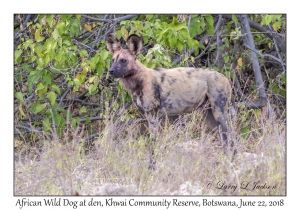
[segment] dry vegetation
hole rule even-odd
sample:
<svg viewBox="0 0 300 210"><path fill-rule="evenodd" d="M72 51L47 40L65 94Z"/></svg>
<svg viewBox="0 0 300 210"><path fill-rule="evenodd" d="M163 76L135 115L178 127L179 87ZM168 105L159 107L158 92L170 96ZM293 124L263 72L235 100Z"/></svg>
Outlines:
<svg viewBox="0 0 300 210"><path fill-rule="evenodd" d="M268 118L264 108L259 112L253 112L247 116L248 126L251 130L246 134L241 135L242 121L232 122L232 131L230 138L236 141L238 154L232 162L231 157L223 154L218 131L209 131L206 127L201 113L194 113L183 116L173 122L166 120L161 125L155 147L156 165L156 170L148 170L149 156L149 136L141 129L142 125L134 123L129 125L121 119L115 120L106 120L99 122L99 127L105 125L99 138L94 139L93 144L88 144L75 136L58 140L44 138L42 146L38 149L27 151L16 149L15 173L15 195L73 195L77 192L82 195L286 195L286 121ZM254 182L264 185L276 186L276 189L260 189L250 190L240 189L249 181L248 189L252 188ZM231 188L226 190L216 189L222 186L238 186L235 190ZM246 113L241 109L238 112L238 119L243 119L242 113Z"/></svg>

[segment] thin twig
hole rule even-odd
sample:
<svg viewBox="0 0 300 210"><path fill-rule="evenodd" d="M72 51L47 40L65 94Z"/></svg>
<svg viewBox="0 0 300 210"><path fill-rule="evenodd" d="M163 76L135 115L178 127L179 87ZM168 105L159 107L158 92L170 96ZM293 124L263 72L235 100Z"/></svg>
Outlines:
<svg viewBox="0 0 300 210"><path fill-rule="evenodd" d="M74 39L72 39L72 43L76 45L80 45L84 47L89 49L90 50L92 51L90 52L95 52L97 51L92 48L94 47L91 47ZM102 28L101 26L100 28Z"/></svg>
<svg viewBox="0 0 300 210"><path fill-rule="evenodd" d="M83 17L93 20L101 22L110 23L116 22L117 23L124 20L130 19L134 17L138 16L138 14L133 14L135 15L128 15L121 17L120 17L116 19L110 20L111 19L106 19L96 18L86 15L82 15Z"/></svg>
<svg viewBox="0 0 300 210"><path fill-rule="evenodd" d="M90 46L91 50L88 55L87 59L89 59L90 58L93 51L95 51L94 48L97 42L99 41L100 37L103 27L102 25L98 30L98 31L95 42L94 41L91 47Z"/></svg>
<svg viewBox="0 0 300 210"><path fill-rule="evenodd" d="M23 105L25 105L33 99L35 95L34 91L29 97L24 100ZM18 106L14 109L14 113L17 113L15 112L19 111L19 109L20 105Z"/></svg>
<svg viewBox="0 0 300 210"><path fill-rule="evenodd" d="M22 129L23 129L27 132L24 133L27 133L36 132L36 133L44 131L43 130L43 129L38 127L38 128L33 129L29 127L19 125L15 125L15 128ZM20 135L20 133L18 133L16 134Z"/></svg>
<svg viewBox="0 0 300 210"><path fill-rule="evenodd" d="M198 59L203 56L210 46L211 40L212 39L210 39L206 47L199 55L195 57L195 60Z"/></svg>
<svg viewBox="0 0 300 210"><path fill-rule="evenodd" d="M60 100L60 101L58 105L60 106L63 100L66 96L70 90L71 89L71 85L70 87L68 87L66 91L64 93L59 100Z"/></svg>
<svg viewBox="0 0 300 210"><path fill-rule="evenodd" d="M284 63L279 59L272 55L268 54L263 54L247 45L248 44L243 44L244 47L245 45L245 47L259 55L259 56L263 58L265 57L269 57L277 61L282 65L286 66L286 64Z"/></svg>
<svg viewBox="0 0 300 210"><path fill-rule="evenodd" d="M56 99L56 101L60 101L75 102L79 102L83 105L91 106L95 107L99 107L101 105L97 103L90 103L86 102L83 100L77 98L73 98L71 99L62 99L62 100L60 99Z"/></svg>
<svg viewBox="0 0 300 210"><path fill-rule="evenodd" d="M31 14L28 14L26 17L26 18L22 25L23 27L23 29L19 29L19 31L14 35L14 39L15 39L19 38L19 34L23 31L25 30L27 22L28 22L31 16Z"/></svg>
<svg viewBox="0 0 300 210"><path fill-rule="evenodd" d="M104 19L92 17L87 15L83 15L81 16L92 20L93 20L101 22L110 23L112 23L114 21L109 19Z"/></svg>
<svg viewBox="0 0 300 210"><path fill-rule="evenodd" d="M99 137L100 133L101 132L97 132L93 134L85 137L84 140L87 141L88 141L95 137Z"/></svg>
<svg viewBox="0 0 300 210"><path fill-rule="evenodd" d="M103 118L101 117L90 117L89 119L90 121L103 120ZM81 118L80 120L79 118L79 123L87 122L85 121L89 118ZM66 125L70 125L71 123L72 122L68 121L67 120Z"/></svg>

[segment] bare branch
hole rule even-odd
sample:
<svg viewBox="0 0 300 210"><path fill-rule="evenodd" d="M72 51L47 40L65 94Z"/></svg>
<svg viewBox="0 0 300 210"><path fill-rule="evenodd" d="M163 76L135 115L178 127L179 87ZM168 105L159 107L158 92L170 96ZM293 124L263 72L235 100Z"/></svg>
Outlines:
<svg viewBox="0 0 300 210"><path fill-rule="evenodd" d="M72 87L70 87L72 86L68 87L66 91L64 93L59 100L60 100L58 105L60 106L63 100L66 96Z"/></svg>
<svg viewBox="0 0 300 210"><path fill-rule="evenodd" d="M42 132L43 131L42 128L38 127L38 128L33 129L29 127L19 125L15 125L15 128L22 129L23 129L27 132L24 133L38 132Z"/></svg>
<svg viewBox="0 0 300 210"><path fill-rule="evenodd" d="M215 64L216 66L217 61L219 60L220 54L220 48L219 50L220 44L218 31L222 21L222 16L220 13L217 24L215 28L215 32L217 39L217 55L214 62L213 63L210 67L211 69Z"/></svg>
<svg viewBox="0 0 300 210"><path fill-rule="evenodd" d="M110 20L111 19L107 19L95 18L87 15L83 15L81 16L92 20L93 20L101 22L110 23L117 23L124 20L130 19L139 15L135 14L133 15L128 15L121 17L120 17L116 19Z"/></svg>
<svg viewBox="0 0 300 210"><path fill-rule="evenodd" d="M81 16L91 20L100 21L98 22L112 23L113 21L114 20L106 19L97 18L90 16L87 15L83 15Z"/></svg>
<svg viewBox="0 0 300 210"><path fill-rule="evenodd" d="M88 141L95 137L99 137L99 132L97 132L93 134L85 137L84 140L87 141Z"/></svg>
<svg viewBox="0 0 300 210"><path fill-rule="evenodd" d="M272 55L268 54L263 54L261 53L257 50L252 48L246 44L243 44L244 47L245 45L245 47L259 55L259 56L263 58L265 57L269 57L279 62L280 63L282 64L280 65L286 66L286 64L281 60Z"/></svg>
<svg viewBox="0 0 300 210"><path fill-rule="evenodd" d="M24 100L23 105L25 105L33 99L35 95L34 91L29 97ZM18 106L14 109L14 113L17 113L15 112L19 111L19 109L20 105Z"/></svg>
<svg viewBox="0 0 300 210"><path fill-rule="evenodd" d="M94 103L90 103L86 102L83 100L77 98L74 98L70 99L56 99L56 101L61 101L74 102L78 102L82 104L83 105L91 106L95 107L99 107L100 105L101 104Z"/></svg>
<svg viewBox="0 0 300 210"><path fill-rule="evenodd" d="M26 18L22 25L23 25L24 28L23 29L19 29L19 30L14 36L15 41L18 37L19 38L20 33L25 30L27 22L28 22L31 16L31 14L28 14L26 17Z"/></svg>
<svg viewBox="0 0 300 210"><path fill-rule="evenodd" d="M90 121L103 120L103 118L101 117L90 117L89 119ZM81 123L86 122L87 118L81 118L79 121L79 123ZM72 123L69 121L65 123L67 124L65 125L69 125Z"/></svg>
<svg viewBox="0 0 300 210"><path fill-rule="evenodd" d="M251 53L252 65L255 77L256 85L259 95L260 100L258 102L254 103L253 102L247 103L247 106L253 108L258 108L266 106L267 102L266 91L265 93L264 83L262 77L259 63L256 57L256 53L252 51ZM244 44L249 45L252 49L256 49L255 48L253 37L251 33L247 15L239 15L238 17L241 23L241 29L244 36L243 37Z"/></svg>

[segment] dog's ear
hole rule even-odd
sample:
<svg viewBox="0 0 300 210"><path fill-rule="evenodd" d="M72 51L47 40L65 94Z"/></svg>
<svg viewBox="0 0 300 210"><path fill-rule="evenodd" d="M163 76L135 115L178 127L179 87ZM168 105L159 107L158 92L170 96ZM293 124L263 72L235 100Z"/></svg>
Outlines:
<svg viewBox="0 0 300 210"><path fill-rule="evenodd" d="M134 55L138 55L139 54L141 49L142 49L143 45L141 38L134 34L133 34L129 36L127 40L126 44L128 48Z"/></svg>
<svg viewBox="0 0 300 210"><path fill-rule="evenodd" d="M116 51L120 50L121 49L121 45L119 40L115 38L114 34L110 33L112 34L108 34L106 40L106 44L107 48L112 54Z"/></svg>

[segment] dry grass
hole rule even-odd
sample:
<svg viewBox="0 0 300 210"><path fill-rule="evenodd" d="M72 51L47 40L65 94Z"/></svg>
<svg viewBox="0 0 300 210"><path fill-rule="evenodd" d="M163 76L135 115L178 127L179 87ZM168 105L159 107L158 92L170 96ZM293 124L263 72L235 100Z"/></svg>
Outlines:
<svg viewBox="0 0 300 210"><path fill-rule="evenodd" d="M230 138L236 140L238 154L232 162L230 155L224 155L217 131L209 131L203 122L201 113L194 113L181 117L172 124L167 122L163 123L158 132L155 146L156 170L148 170L150 152L149 147L150 138L142 132L141 125L133 124L129 125L119 120L114 122L109 120L105 121L105 127L100 137L95 140L94 145L86 153L86 145L75 138L67 143L64 139L59 141L45 141L37 160L25 157L24 161L15 161L15 195L74 195L75 191L83 195L286 195L286 153L285 149L286 137L286 123L279 120L267 118L264 109L257 115L252 114L247 117L249 132L241 137L242 120L232 124L232 131ZM254 182L259 182L259 185L276 186L275 189L256 189L252 190ZM247 189L242 189L248 184ZM243 116L238 116L239 120Z"/></svg>

